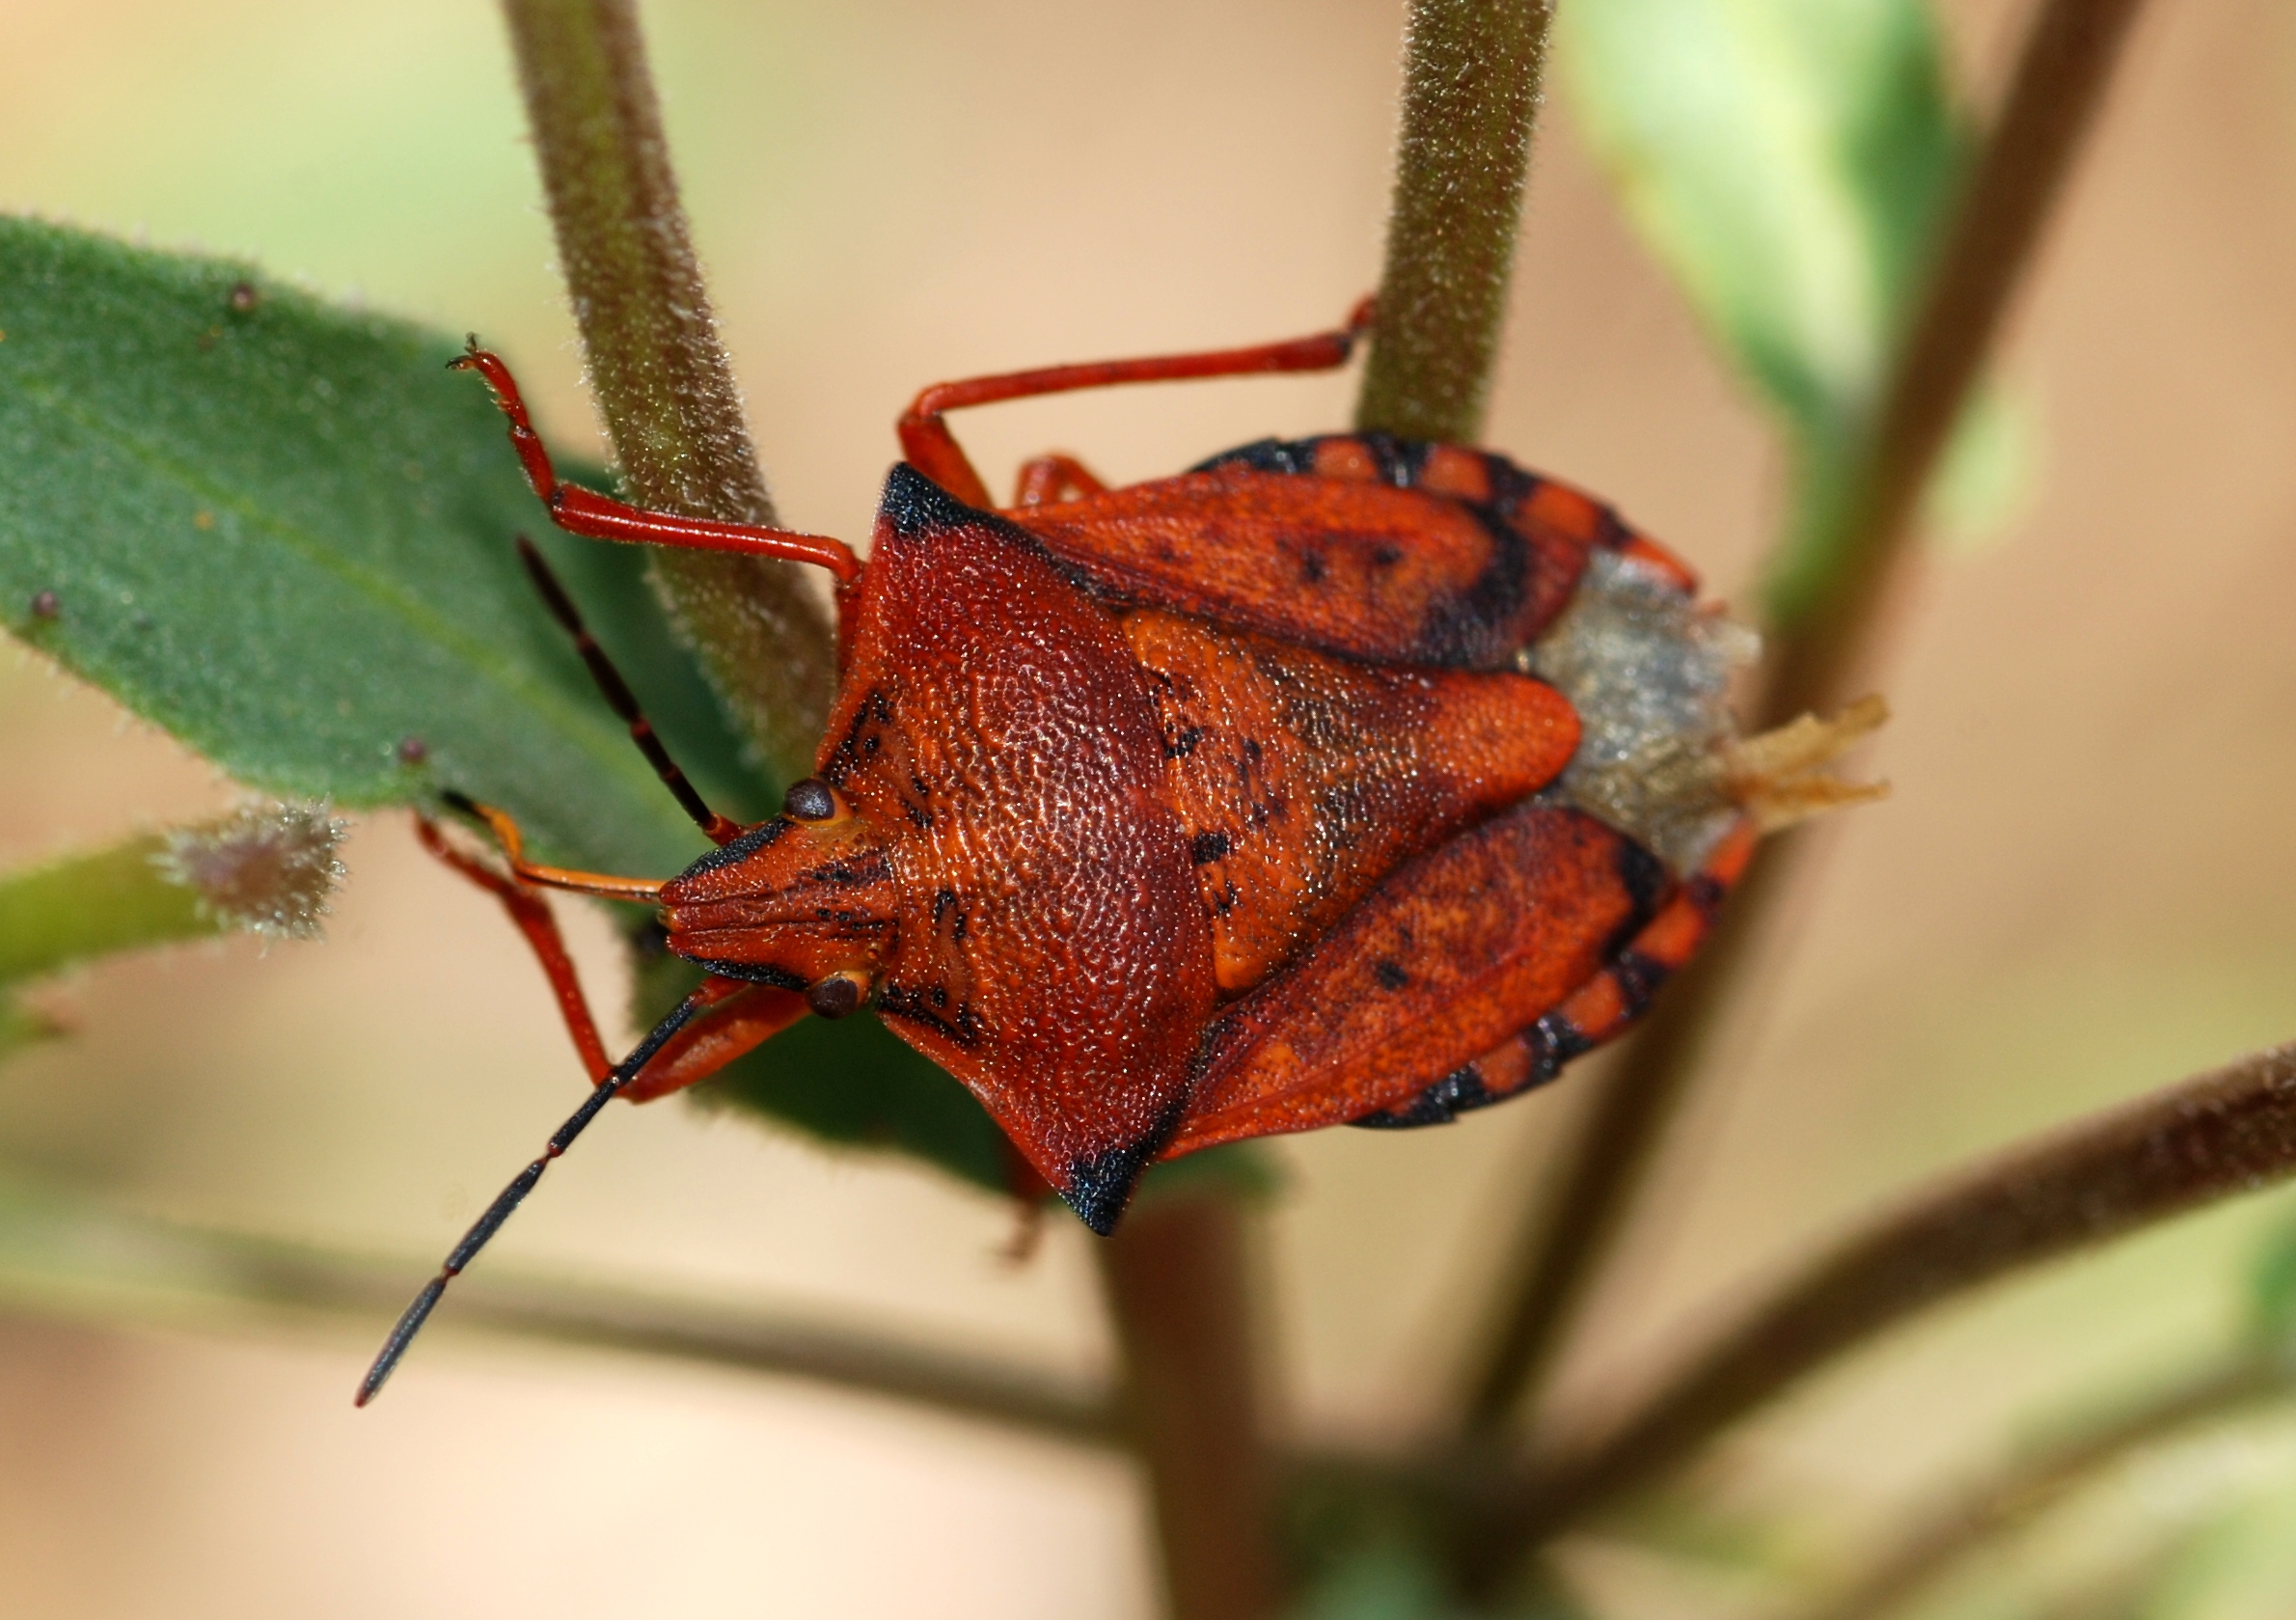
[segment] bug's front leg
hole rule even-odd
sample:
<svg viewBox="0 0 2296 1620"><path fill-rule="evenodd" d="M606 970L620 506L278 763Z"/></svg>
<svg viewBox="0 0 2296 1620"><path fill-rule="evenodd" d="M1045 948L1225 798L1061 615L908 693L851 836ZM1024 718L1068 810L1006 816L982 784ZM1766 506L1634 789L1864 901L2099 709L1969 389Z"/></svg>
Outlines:
<svg viewBox="0 0 2296 1620"><path fill-rule="evenodd" d="M655 1054L620 1093L630 1101L645 1101L673 1092L705 1079L804 1016L809 1009L804 997L776 987L713 978L711 1004ZM434 821L418 815L416 832L424 847L451 869L498 899L538 960L578 1053L593 1084L603 1083L614 1070L564 941L544 895L518 878L499 872L451 844ZM496 810L498 816L515 840L516 826ZM525 871L552 871L526 865Z"/></svg>
<svg viewBox="0 0 2296 1620"><path fill-rule="evenodd" d="M804 995L765 984L748 983L727 991L726 998L675 1035L621 1093L630 1102L644 1102L668 1095L706 1079L808 1014L809 1007ZM727 986L736 983L714 976L705 983Z"/></svg>
<svg viewBox="0 0 2296 1620"><path fill-rule="evenodd" d="M509 435L531 484L559 528L587 537L754 555L824 566L845 585L858 578L863 566L848 546L838 539L638 508L559 480L550 457L532 422L514 378L501 358L478 347L474 337L466 352L449 364L451 370L476 371L486 382L510 425Z"/></svg>

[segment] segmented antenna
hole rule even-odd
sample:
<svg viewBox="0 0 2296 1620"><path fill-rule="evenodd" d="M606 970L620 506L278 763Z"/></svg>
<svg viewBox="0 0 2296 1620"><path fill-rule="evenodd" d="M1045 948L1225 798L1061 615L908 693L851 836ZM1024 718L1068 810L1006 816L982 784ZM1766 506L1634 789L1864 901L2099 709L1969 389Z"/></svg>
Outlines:
<svg viewBox="0 0 2296 1620"><path fill-rule="evenodd" d="M354 1404L364 1408L380 1390L441 1299L449 1283L468 1266L533 1189L552 1161L561 1156L603 1108L624 1089L646 1064L691 1019L728 993L724 987L705 983L664 1019L593 1091L547 1141L544 1152L506 1186L450 1253L437 1276L417 1295L391 1332L360 1386Z"/></svg>
<svg viewBox="0 0 2296 1620"><path fill-rule="evenodd" d="M723 845L741 836L741 825L710 810L682 769L677 765L645 716L632 689L588 630L571 597L538 549L522 534L515 542L533 584L551 614L574 640L575 646L610 708L628 728L632 739L687 813L714 842Z"/></svg>

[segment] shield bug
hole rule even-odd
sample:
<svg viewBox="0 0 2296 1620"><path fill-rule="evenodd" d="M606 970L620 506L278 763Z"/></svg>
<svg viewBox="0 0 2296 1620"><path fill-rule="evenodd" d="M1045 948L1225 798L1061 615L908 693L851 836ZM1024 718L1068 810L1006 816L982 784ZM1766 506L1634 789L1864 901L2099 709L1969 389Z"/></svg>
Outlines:
<svg viewBox="0 0 2296 1620"><path fill-rule="evenodd" d="M790 787L781 815L746 828L709 811L658 745L632 697L530 548L538 585L615 707L716 848L668 881L572 872L528 863L511 818L478 805L509 865L503 875L423 829L433 848L500 896L543 961L596 1088L472 1229L396 1327L360 1393L371 1397L445 1288L608 1100L675 1091L807 1014L837 1018L863 1004L974 1092L1031 1167L1097 1233L1110 1232L1149 1163L1229 1140L1332 1125L1418 1127L1523 1092L1627 1026L1698 947L1763 827L1863 793L1819 769L1879 708L1740 742L1725 703L1730 675L1753 654L1752 635L1696 601L1691 571L1596 500L1485 451L1358 433L1245 445L1177 476L1111 489L1065 455L1028 462L1012 505L998 509L944 422L954 408L1123 383L1327 369L1343 365L1369 321L1368 304L1341 330L1252 348L1038 370L927 388L905 413L865 564L840 540L642 510L559 481L505 365L475 345L455 362L491 385L530 481L560 528L598 538L735 551L822 565L836 581L840 681L813 775ZM656 904L670 947L710 975L618 1064L606 1057L539 889Z"/></svg>

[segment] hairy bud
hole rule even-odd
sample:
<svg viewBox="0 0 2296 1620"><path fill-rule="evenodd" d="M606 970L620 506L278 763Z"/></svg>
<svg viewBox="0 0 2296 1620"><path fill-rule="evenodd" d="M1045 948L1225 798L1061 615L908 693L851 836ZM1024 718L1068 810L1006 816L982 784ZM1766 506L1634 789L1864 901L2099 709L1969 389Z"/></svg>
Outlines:
<svg viewBox="0 0 2296 1620"><path fill-rule="evenodd" d="M335 853L349 825L331 813L331 805L321 801L301 805L250 806L222 820L171 833L153 862L168 879L195 892L205 913L223 925L275 939L319 938L330 895L346 871Z"/></svg>

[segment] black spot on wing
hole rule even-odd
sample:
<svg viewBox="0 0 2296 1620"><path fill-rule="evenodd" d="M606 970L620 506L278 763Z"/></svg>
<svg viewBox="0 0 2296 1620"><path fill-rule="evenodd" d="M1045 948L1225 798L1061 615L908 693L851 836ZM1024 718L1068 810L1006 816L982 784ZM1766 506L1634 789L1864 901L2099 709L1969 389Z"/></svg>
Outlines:
<svg viewBox="0 0 2296 1620"><path fill-rule="evenodd" d="M1368 452L1383 481L1395 487L1410 487L1417 482L1431 447L1428 441L1400 439L1386 433L1367 432L1353 437Z"/></svg>
<svg viewBox="0 0 2296 1620"><path fill-rule="evenodd" d="M1368 1114L1350 1123L1361 1128L1390 1130L1449 1123L1462 1113L1509 1100L1539 1088L1558 1078L1566 1055L1559 1047L1561 1032L1570 1029L1568 1022L1550 1013L1519 1034L1529 1059L1528 1078L1511 1089L1492 1091L1478 1062L1467 1064L1436 1081L1403 1105Z"/></svg>
<svg viewBox="0 0 2296 1620"><path fill-rule="evenodd" d="M1544 1032L1545 1045L1553 1054L1557 1066L1594 1048L1597 1043L1591 1039L1568 1018L1558 1012L1550 1012L1540 1019L1536 1028Z"/></svg>
<svg viewBox="0 0 2296 1620"><path fill-rule="evenodd" d="M1647 1007L1652 997L1670 975L1666 966L1631 948L1618 953L1609 970L1619 987L1626 1019L1629 1021L1639 1018Z"/></svg>
<svg viewBox="0 0 2296 1620"><path fill-rule="evenodd" d="M1478 1067L1469 1063L1433 1083L1402 1106L1368 1114L1351 1122L1361 1129L1408 1129L1452 1122L1458 1115L1499 1100L1488 1093Z"/></svg>
<svg viewBox="0 0 2296 1620"><path fill-rule="evenodd" d="M1469 586L1434 609L1422 625L1413 649L1414 661L1449 666L1479 667L1496 665L1514 652L1508 629L1523 606L1531 582L1532 561L1528 544L1488 506L1461 501L1458 506L1477 519L1492 546L1489 563Z"/></svg>
<svg viewBox="0 0 2296 1620"><path fill-rule="evenodd" d="M1671 894L1674 880L1661 861L1636 840L1620 836L1614 866L1632 906L1605 943L1602 953L1605 959L1615 961Z"/></svg>
<svg viewBox="0 0 2296 1620"><path fill-rule="evenodd" d="M1616 859L1616 870L1632 902L1638 923L1654 915L1669 895L1672 886L1671 875L1659 858L1632 838L1622 838Z"/></svg>

